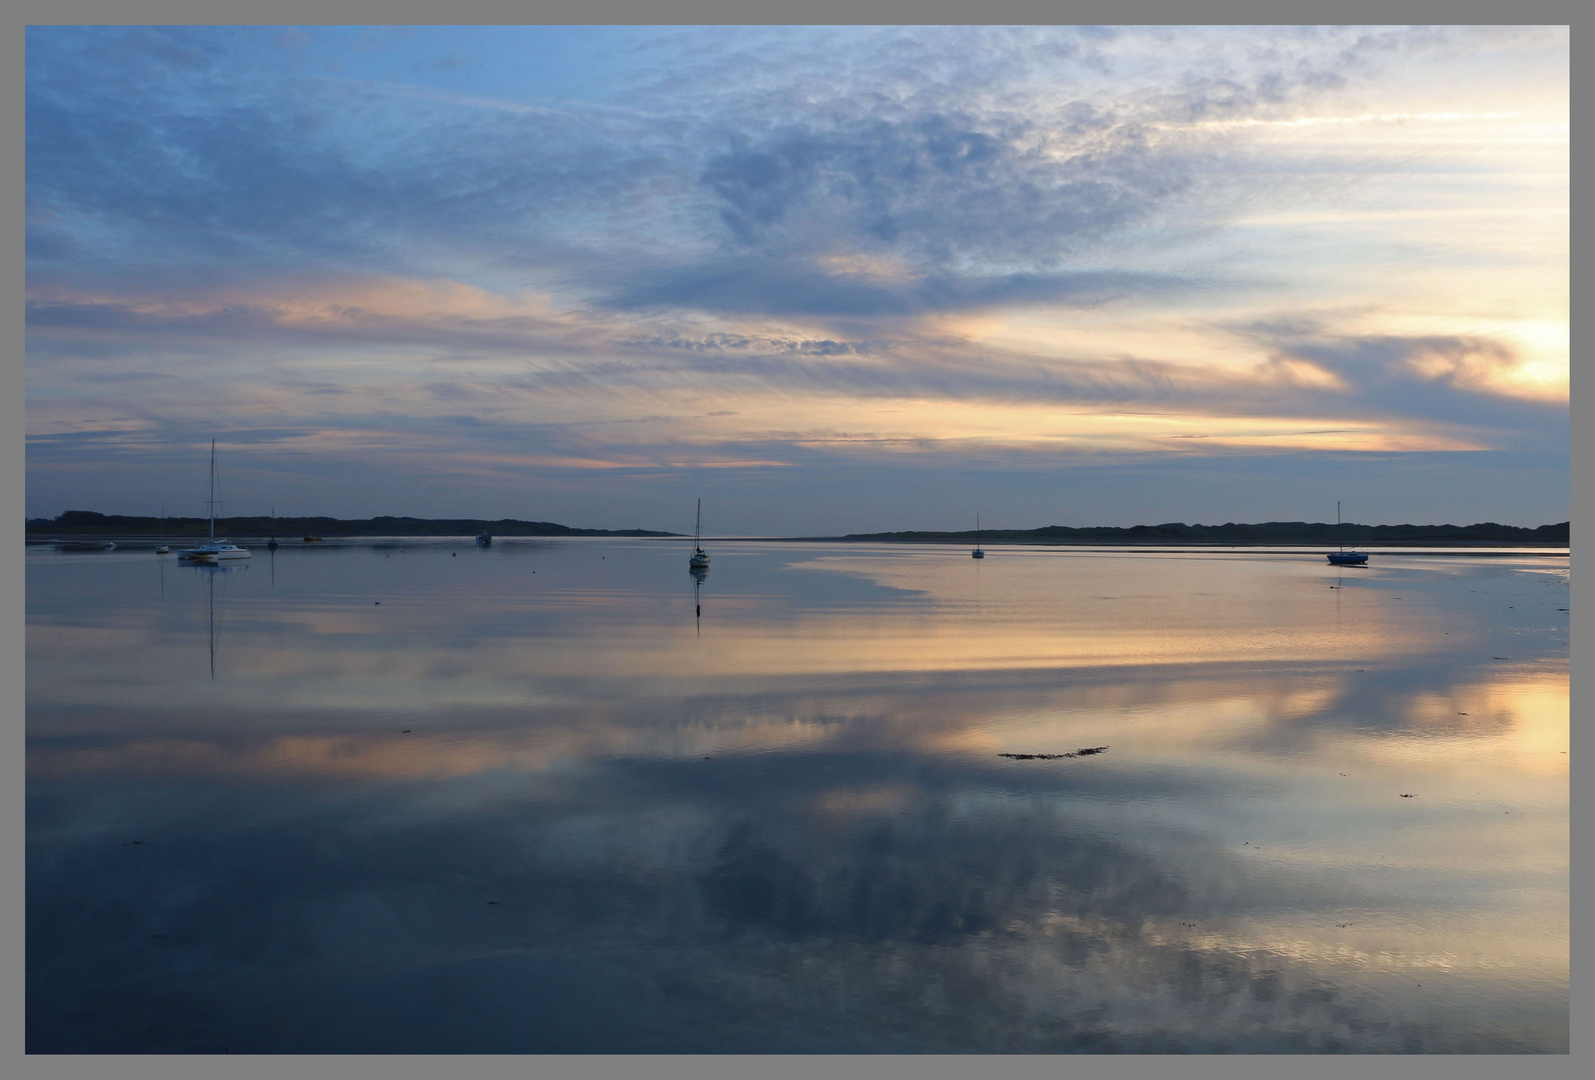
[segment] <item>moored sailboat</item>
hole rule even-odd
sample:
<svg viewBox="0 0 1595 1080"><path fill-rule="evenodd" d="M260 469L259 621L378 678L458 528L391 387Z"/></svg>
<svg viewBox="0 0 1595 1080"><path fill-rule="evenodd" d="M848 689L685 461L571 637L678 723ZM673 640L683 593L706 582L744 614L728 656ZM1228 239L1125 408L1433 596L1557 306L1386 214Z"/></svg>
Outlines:
<svg viewBox="0 0 1595 1080"><path fill-rule="evenodd" d="M1342 566L1355 565L1365 565L1369 559L1367 554L1354 551L1347 551L1343 546L1336 552L1327 554L1327 559L1330 564ZM1337 500L1337 527L1341 526L1341 504Z"/></svg>
<svg viewBox="0 0 1595 1080"><path fill-rule="evenodd" d="M178 556L183 560L199 563L252 558L250 551L227 540L218 541L215 537L216 471L215 440L212 439L210 473L208 543L179 551Z"/></svg>
<svg viewBox="0 0 1595 1080"><path fill-rule="evenodd" d="M707 570L711 559L701 546L701 497L697 502L697 520L695 528L695 545L693 553L689 558L689 569L698 569Z"/></svg>

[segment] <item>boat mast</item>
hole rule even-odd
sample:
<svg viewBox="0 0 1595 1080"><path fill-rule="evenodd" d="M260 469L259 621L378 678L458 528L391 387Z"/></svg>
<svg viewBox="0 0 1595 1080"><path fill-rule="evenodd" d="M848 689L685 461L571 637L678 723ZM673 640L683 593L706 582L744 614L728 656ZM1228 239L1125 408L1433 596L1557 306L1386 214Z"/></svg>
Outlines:
<svg viewBox="0 0 1595 1080"><path fill-rule="evenodd" d="M208 503L209 507L209 540L214 545L215 491L215 439L213 438L212 443L210 465L210 482Z"/></svg>
<svg viewBox="0 0 1595 1080"><path fill-rule="evenodd" d="M695 529L695 550L701 551L701 496L697 500L697 509Z"/></svg>

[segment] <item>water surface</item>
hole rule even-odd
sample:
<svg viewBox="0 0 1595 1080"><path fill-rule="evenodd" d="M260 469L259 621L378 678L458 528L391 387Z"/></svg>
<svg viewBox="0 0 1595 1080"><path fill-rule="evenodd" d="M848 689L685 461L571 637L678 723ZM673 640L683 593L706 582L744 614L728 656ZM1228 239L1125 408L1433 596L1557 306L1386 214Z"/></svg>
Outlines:
<svg viewBox="0 0 1595 1080"><path fill-rule="evenodd" d="M1154 553L998 548L978 562L963 547L720 542L701 586L687 574L685 545L647 540L395 541L262 550L243 568L188 567L144 551L74 554L29 549L28 563L28 1049L32 1052L1566 1052L1568 1045L1568 566L1566 557L1380 554L1368 569L1335 569L1318 554Z"/></svg>

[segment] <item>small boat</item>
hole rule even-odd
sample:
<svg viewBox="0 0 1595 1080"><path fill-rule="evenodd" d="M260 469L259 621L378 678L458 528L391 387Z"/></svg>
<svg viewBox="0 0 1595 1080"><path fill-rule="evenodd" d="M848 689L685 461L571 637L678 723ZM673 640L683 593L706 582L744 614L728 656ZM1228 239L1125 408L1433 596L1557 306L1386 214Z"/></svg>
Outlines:
<svg viewBox="0 0 1595 1080"><path fill-rule="evenodd" d="M1368 560L1368 554L1354 551L1348 551L1343 547L1336 552L1326 554L1326 558L1330 564L1340 566L1366 565ZM1337 528L1341 523L1341 504L1337 500Z"/></svg>
<svg viewBox="0 0 1595 1080"><path fill-rule="evenodd" d="M977 513L977 542L975 547L970 556L975 559L982 559L986 556L981 546L980 539L981 533L979 516Z"/></svg>
<svg viewBox="0 0 1595 1080"><path fill-rule="evenodd" d="M169 545L161 544L154 549L156 554L166 554L170 553Z"/></svg>
<svg viewBox="0 0 1595 1080"><path fill-rule="evenodd" d="M214 563L224 560L248 559L252 557L248 549L242 548L228 540L216 540L214 533L216 498L215 499L216 479L215 440L212 440L210 471L209 524L208 543L178 552L179 559L196 563Z"/></svg>
<svg viewBox="0 0 1595 1080"><path fill-rule="evenodd" d="M303 536L303 541L307 543L316 543L323 542L323 538L319 536Z"/></svg>
<svg viewBox="0 0 1595 1080"><path fill-rule="evenodd" d="M711 559L701 546L701 497L697 502L697 521L695 529L695 545L693 553L689 558L689 569L696 570L707 570Z"/></svg>
<svg viewBox="0 0 1595 1080"><path fill-rule="evenodd" d="M486 547L492 546L493 538L488 532L485 531L474 538L476 542L479 546Z"/></svg>

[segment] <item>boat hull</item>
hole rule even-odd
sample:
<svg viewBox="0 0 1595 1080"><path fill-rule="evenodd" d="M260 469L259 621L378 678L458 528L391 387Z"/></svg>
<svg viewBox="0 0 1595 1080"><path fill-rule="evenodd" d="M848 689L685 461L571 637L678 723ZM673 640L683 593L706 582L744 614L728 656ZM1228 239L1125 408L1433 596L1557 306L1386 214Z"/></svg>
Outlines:
<svg viewBox="0 0 1595 1080"><path fill-rule="evenodd" d="M1369 559L1366 553L1338 552L1330 553L1326 556L1329 563L1333 565L1365 565Z"/></svg>
<svg viewBox="0 0 1595 1080"><path fill-rule="evenodd" d="M249 550L228 545L230 546L204 547L193 549L187 549L179 552L179 558L187 561L204 562L229 561L247 559L252 557Z"/></svg>

